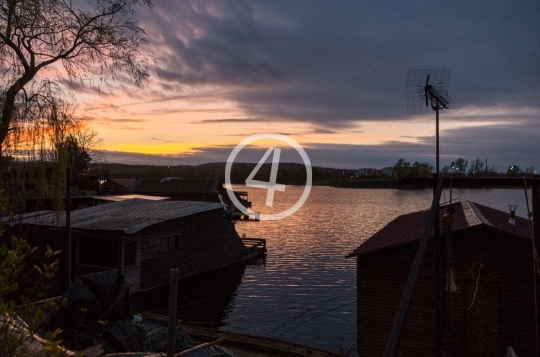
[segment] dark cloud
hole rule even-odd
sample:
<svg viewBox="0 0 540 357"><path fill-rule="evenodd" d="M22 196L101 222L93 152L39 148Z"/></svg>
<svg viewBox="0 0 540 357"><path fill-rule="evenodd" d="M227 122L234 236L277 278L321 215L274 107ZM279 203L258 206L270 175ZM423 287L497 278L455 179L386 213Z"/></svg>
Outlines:
<svg viewBox="0 0 540 357"><path fill-rule="evenodd" d="M91 122L98 122L102 125L109 127L107 128L122 129L144 129L141 127L137 128L135 127L117 126L122 125L136 123L143 123L148 122L148 119L124 118L114 118L104 117L84 116L84 120Z"/></svg>
<svg viewBox="0 0 540 357"><path fill-rule="evenodd" d="M155 137L151 138L151 140L159 141L163 142L172 143L179 143L183 141L176 141L168 140L157 138L153 138Z"/></svg>
<svg viewBox="0 0 540 357"><path fill-rule="evenodd" d="M435 4L426 0L413 3L393 2L346 2L312 1L308 3L283 1L264 2L208 1L156 2L153 13L145 12L140 21L148 31L159 62L160 81L171 88L182 88L186 85L227 85L228 91L222 95L238 102L247 113L256 117L277 118L310 122L329 128L338 124L345 127L353 120L406 119L404 84L408 68L453 68L449 91L457 108L467 106L538 107L540 42L536 38L540 30L540 3L531 0L517 3L505 1L463 1Z"/></svg>
<svg viewBox="0 0 540 357"><path fill-rule="evenodd" d="M171 165L190 164L194 164L193 162L187 163L182 162L182 159L177 156L159 155L151 154L135 153L116 151L103 151L104 160L110 163L135 164L146 164L151 163L154 165Z"/></svg>
<svg viewBox="0 0 540 357"><path fill-rule="evenodd" d="M332 130L324 128L314 128L312 131L312 133L321 134L334 134L339 132L335 130Z"/></svg>
<svg viewBox="0 0 540 357"><path fill-rule="evenodd" d="M474 160L475 158L486 159L499 170L505 170L510 165L517 165L524 169L529 166L540 168L540 142L537 135L532 133L538 133L540 128L540 122L536 120L534 121L521 121L509 124L489 126L454 129L445 131L441 137L441 150L445 152L445 157L454 159L460 156L469 160Z"/></svg>
<svg viewBox="0 0 540 357"><path fill-rule="evenodd" d="M121 127L116 127L112 129L121 130L143 130L145 129L138 127L134 127L125 126Z"/></svg>
<svg viewBox="0 0 540 357"><path fill-rule="evenodd" d="M123 118L100 118L98 119L105 122L116 123L141 123L146 122L149 120L147 119L143 119Z"/></svg>
<svg viewBox="0 0 540 357"><path fill-rule="evenodd" d="M295 2L289 1L175 1L155 0L154 11L141 10L137 13L141 26L147 30L149 43L147 50L158 58L152 86L135 104L155 103L188 100L195 104L188 111L198 111L196 103L226 100L234 103L246 117L237 119L231 118L205 119L196 122L232 125L239 124L245 134L254 131L249 123L280 122L286 132L288 121L312 124L301 136L308 141L310 134L338 134L344 131L360 132L357 121L400 121L433 121L434 113L417 116L406 115L405 81L409 68L452 68L449 93L454 102L452 111L444 111L440 119L464 127L441 131L441 165L447 165L458 157L487 159L502 171L510 164L540 167L538 136L540 125L540 104L538 100L540 71L540 20L540 3L532 0L517 2L497 0L438 2L423 0L414 2L328 1ZM350 168L391 166L399 159L434 163L434 139L429 132L400 138L411 142L392 141L379 145L309 144L304 146L314 165ZM200 149L190 154L167 156L106 152L110 162L151 162L157 164L194 164L226 160L233 147L219 146ZM264 149L245 149L239 159L258 163ZM284 149L283 160L299 161L298 155ZM143 114L184 112L163 107ZM111 105L109 109L119 111L120 107Z"/></svg>
<svg viewBox="0 0 540 357"><path fill-rule="evenodd" d="M263 119L259 118L236 118L238 119L232 118L219 118L217 119L203 119L196 122L199 123L260 123L264 122Z"/></svg>

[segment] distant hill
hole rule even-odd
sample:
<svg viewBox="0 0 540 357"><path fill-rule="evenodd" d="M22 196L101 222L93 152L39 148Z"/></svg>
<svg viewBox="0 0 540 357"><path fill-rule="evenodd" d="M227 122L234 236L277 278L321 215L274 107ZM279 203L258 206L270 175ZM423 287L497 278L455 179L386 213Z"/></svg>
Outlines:
<svg viewBox="0 0 540 357"><path fill-rule="evenodd" d="M224 180L226 163L224 162L214 162L195 165L147 165L123 164L115 163L94 165L94 171L101 171L103 176L122 178L157 178L170 177L193 178L218 178ZM305 184L306 180L306 170L303 164L288 162L279 163L277 178L277 182L285 184ZM312 166L313 182L316 184L331 184L344 178L350 178L356 175L357 170L322 167ZM234 163L231 172L231 183L245 183L246 179L258 164L252 163ZM268 181L271 170L271 164L267 163L262 166L255 176L255 180Z"/></svg>

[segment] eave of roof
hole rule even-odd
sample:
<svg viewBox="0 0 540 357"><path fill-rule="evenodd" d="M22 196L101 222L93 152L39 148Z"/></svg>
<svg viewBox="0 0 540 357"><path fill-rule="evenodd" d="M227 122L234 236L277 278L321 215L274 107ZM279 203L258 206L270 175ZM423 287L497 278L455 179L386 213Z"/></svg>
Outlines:
<svg viewBox="0 0 540 357"><path fill-rule="evenodd" d="M122 201L130 199L134 199L139 198L137 199L156 200L170 200L170 197L153 196L147 195L130 194L128 195L115 195L95 196L91 196L92 198L97 200L113 202Z"/></svg>
<svg viewBox="0 0 540 357"><path fill-rule="evenodd" d="M419 211L399 216L364 242L346 257L348 258L380 251L391 248L397 247L420 240L429 214L429 211ZM530 239L529 223L527 219L520 217L516 217L516 225L508 224L508 213L468 201L463 201L453 205L455 211L454 215L455 221L452 227L452 232L460 231L481 225L499 230L514 236L518 236L526 239ZM440 211L441 220L445 212L446 208L441 206ZM444 228L441 223L440 228L441 233Z"/></svg>

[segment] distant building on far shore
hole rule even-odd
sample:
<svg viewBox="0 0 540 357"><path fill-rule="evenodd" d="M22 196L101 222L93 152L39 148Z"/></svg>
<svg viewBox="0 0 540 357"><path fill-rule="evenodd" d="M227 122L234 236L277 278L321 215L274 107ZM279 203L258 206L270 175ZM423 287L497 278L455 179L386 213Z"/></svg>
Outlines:
<svg viewBox="0 0 540 357"><path fill-rule="evenodd" d="M378 175L380 172L380 170L376 168L361 168L357 171L357 175L360 176L371 176Z"/></svg>
<svg viewBox="0 0 540 357"><path fill-rule="evenodd" d="M392 167L385 167L381 169L382 176L387 176L391 177L394 176L394 168Z"/></svg>
<svg viewBox="0 0 540 357"><path fill-rule="evenodd" d="M392 167L385 167L381 169L373 168L361 168L357 170L356 175L357 177L368 176L377 176L390 177L394 176L394 168Z"/></svg>

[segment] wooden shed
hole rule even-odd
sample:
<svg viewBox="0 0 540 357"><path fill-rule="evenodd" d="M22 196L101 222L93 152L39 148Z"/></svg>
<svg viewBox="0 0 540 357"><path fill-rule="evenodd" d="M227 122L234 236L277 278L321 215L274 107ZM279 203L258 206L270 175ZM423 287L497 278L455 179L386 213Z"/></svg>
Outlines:
<svg viewBox="0 0 540 357"><path fill-rule="evenodd" d="M509 223L509 213L501 211L468 201L453 204L455 222L448 231L441 223L441 236L444 248L443 271L445 289L442 334L442 356L504 356L509 346L521 357L536 355L536 330L532 235L529 220L517 216L514 224ZM423 230L428 217L429 211L420 211L398 217L354 250L348 257L357 257L357 347L359 356L382 356L384 352ZM434 262L431 238L419 275L397 355L402 356L435 356ZM440 217L446 212L441 208Z"/></svg>
<svg viewBox="0 0 540 357"><path fill-rule="evenodd" d="M73 278L79 275L112 269L119 269L125 276L132 293L164 285L169 282L169 269L180 268L180 279L213 270L253 257L262 250L255 247L246 247L236 231L233 224L225 213L223 204L205 202L149 200L136 198L83 209L71 212ZM34 216L28 215L17 225L37 246L41 242L56 242L56 248L63 249L62 243L66 236L66 223L65 214L43 213Z"/></svg>

